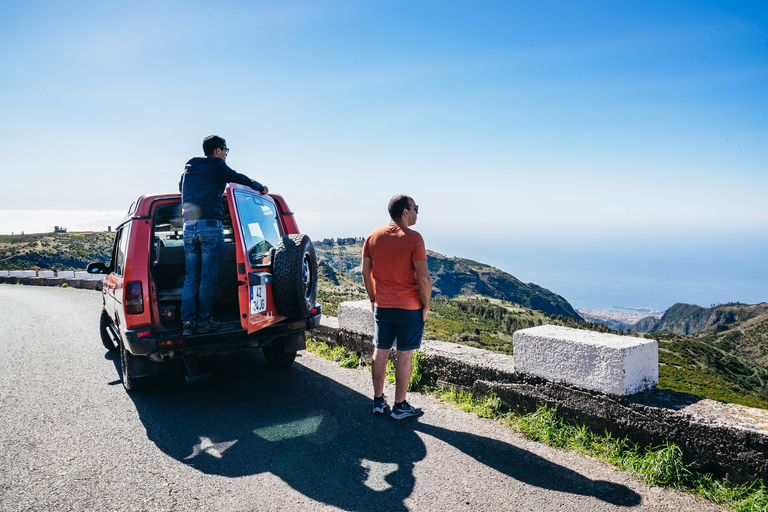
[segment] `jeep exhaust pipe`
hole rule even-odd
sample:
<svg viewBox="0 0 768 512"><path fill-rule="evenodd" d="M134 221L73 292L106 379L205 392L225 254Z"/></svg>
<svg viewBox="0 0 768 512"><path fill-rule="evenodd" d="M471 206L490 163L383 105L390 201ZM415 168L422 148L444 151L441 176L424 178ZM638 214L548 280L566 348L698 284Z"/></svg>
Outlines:
<svg viewBox="0 0 768 512"><path fill-rule="evenodd" d="M172 359L176 354L172 351L167 351L165 352L156 352L152 353L148 356L151 361L159 363L160 362L166 362Z"/></svg>

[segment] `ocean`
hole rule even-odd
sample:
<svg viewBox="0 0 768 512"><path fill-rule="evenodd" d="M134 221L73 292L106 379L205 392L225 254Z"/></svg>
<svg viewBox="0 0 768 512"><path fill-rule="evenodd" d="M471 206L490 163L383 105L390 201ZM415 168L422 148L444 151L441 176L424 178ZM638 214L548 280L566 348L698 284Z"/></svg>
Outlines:
<svg viewBox="0 0 768 512"><path fill-rule="evenodd" d="M754 304L768 301L768 266L765 261L768 250L768 237L734 236L729 237L676 239L661 241L640 241L576 243L528 242L489 244L481 243L457 245L438 240L436 250L448 256L459 256L495 266L526 283L532 282L561 295L575 308L617 311L663 311L678 302L699 305L705 307L730 302Z"/></svg>

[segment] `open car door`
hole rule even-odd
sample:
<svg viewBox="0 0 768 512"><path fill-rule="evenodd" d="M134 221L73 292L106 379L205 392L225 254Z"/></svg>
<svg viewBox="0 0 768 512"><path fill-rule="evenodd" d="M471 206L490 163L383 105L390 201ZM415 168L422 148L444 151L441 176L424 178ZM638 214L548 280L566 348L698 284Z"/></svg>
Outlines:
<svg viewBox="0 0 768 512"><path fill-rule="evenodd" d="M236 184L229 184L227 191L227 196L237 250L238 296L242 326L249 334L287 318L276 313L273 292L274 277L271 271L276 250L284 231L274 200L268 195L262 195L250 188Z"/></svg>

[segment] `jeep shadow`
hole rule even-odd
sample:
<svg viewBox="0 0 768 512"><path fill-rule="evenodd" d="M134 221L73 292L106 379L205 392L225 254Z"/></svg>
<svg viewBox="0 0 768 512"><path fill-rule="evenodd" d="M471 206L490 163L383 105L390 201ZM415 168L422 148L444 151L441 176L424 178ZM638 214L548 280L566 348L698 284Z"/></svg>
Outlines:
<svg viewBox="0 0 768 512"><path fill-rule="evenodd" d="M591 479L505 442L431 425L418 418L394 422L386 415L371 415L369 398L302 365L301 356L290 370L280 370L269 367L258 350L207 360L216 375L214 379L189 385L175 381L152 393L131 395L150 440L169 456L204 473L232 477L270 472L311 499L347 510L407 510L404 502L415 488L414 465L426 457L427 449L418 432L435 437L501 473L533 486L577 495L592 496L612 505L633 506L640 503L640 496L625 486Z"/></svg>

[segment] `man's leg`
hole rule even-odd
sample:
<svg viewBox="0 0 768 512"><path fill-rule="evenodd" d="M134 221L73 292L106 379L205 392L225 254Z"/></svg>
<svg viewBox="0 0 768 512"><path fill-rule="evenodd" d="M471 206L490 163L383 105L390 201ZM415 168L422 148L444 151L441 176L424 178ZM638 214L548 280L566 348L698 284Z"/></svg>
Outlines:
<svg viewBox="0 0 768 512"><path fill-rule="evenodd" d="M224 253L224 237L222 228L220 227L207 227L202 230L199 236L201 243L201 259L200 282L198 312L198 324L206 323L210 319L212 311L215 288Z"/></svg>
<svg viewBox="0 0 768 512"><path fill-rule="evenodd" d="M200 246L196 238L194 230L194 225L189 230L185 229L184 234L185 264L186 269L185 278L182 291L181 318L183 325L190 323L194 326L197 314L197 300L200 283L200 267L201 263L200 250Z"/></svg>
<svg viewBox="0 0 768 512"><path fill-rule="evenodd" d="M374 348L372 367L372 377L375 397L380 397L383 395L383 391L386 374L386 367L390 349L382 349Z"/></svg>
<svg viewBox="0 0 768 512"><path fill-rule="evenodd" d="M396 384L395 403L400 403L406 400L406 396L410 381L412 370L412 360L414 350L409 350L405 351L397 351L396 372Z"/></svg>

